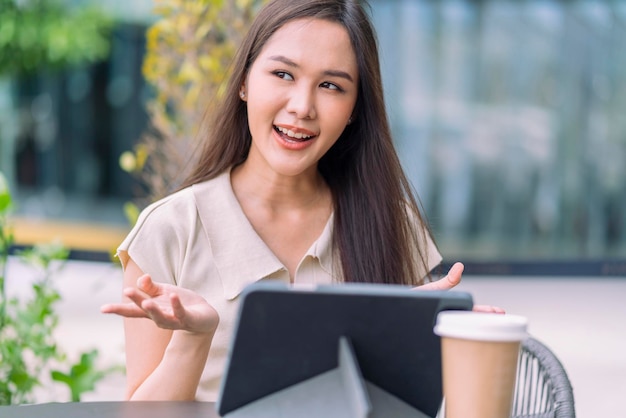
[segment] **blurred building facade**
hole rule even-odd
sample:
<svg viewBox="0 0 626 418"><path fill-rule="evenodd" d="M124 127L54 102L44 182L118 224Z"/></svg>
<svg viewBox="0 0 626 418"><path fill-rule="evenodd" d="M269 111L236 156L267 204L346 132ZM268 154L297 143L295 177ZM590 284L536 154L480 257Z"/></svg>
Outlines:
<svg viewBox="0 0 626 418"><path fill-rule="evenodd" d="M545 259L626 258L626 111L626 3L609 1L559 1L555 0L507 1L428 1L398 0L373 2L373 14L381 42L386 91L393 127L404 163L420 195L440 245L447 254L461 258L494 259Z"/></svg>
<svg viewBox="0 0 626 418"><path fill-rule="evenodd" d="M546 0L369 0L379 38L386 95L393 130L402 161L420 197L442 252L450 259L502 260L626 258L626 35L626 4L608 0L586 1ZM125 223L121 205L140 191L134 179L119 168L118 157L135 143L146 127L147 116L142 105L150 93L141 76L145 30L151 21L150 1L109 2L118 17L128 13L112 34L112 53L106 62L53 74L46 72L19 82L19 130L15 156L18 213L28 216L70 218Z"/></svg>

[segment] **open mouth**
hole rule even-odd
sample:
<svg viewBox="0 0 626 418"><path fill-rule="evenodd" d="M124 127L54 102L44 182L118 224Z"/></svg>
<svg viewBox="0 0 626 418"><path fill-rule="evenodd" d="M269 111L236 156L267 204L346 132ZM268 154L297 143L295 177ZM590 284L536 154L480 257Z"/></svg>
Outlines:
<svg viewBox="0 0 626 418"><path fill-rule="evenodd" d="M274 130L283 138L287 141L294 142L304 142L310 140L316 136L314 135L306 135L300 132L294 132L285 128L274 126Z"/></svg>

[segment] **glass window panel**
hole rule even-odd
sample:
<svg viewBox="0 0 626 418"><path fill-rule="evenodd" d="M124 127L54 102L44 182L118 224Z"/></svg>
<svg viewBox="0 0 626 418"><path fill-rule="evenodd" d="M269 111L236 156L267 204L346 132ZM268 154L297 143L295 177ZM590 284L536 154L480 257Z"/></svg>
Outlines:
<svg viewBox="0 0 626 418"><path fill-rule="evenodd" d="M578 259L622 257L626 252L626 188L622 187L626 179L626 117L623 111L626 101L626 16L622 2L537 0L529 1L394 1L372 0L374 21L380 36L385 87L392 125L404 165L420 195L437 239L447 258L490 260L541 259Z"/></svg>

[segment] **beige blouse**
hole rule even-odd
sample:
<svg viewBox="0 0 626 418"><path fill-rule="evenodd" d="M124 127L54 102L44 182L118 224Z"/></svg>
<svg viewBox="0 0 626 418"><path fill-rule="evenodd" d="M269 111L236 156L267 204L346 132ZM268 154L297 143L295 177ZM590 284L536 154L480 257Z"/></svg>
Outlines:
<svg viewBox="0 0 626 418"><path fill-rule="evenodd" d="M177 285L194 290L205 298L218 312L220 320L195 398L200 401L216 401L238 308L238 296L247 285L260 280L276 279L289 284L289 275L287 270L257 234L243 212L232 189L229 170L214 179L191 186L154 203L143 210L135 226L118 249L118 255L124 268L131 257L144 273L150 274L153 280ZM296 284L327 284L340 281L341 273L334 266L332 244L332 214L321 235L312 245L298 265L294 280ZM441 262L441 257L432 241L428 236L428 265L431 270Z"/></svg>

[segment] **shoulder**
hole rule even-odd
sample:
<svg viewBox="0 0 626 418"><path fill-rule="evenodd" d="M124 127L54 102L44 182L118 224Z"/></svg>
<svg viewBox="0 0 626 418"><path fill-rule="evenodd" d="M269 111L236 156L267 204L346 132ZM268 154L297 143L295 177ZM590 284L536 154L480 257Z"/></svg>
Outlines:
<svg viewBox="0 0 626 418"><path fill-rule="evenodd" d="M198 229L200 217L198 206L198 198L211 195L211 199L219 199L224 187L222 175L213 179L187 187L152 203L142 210L136 223L120 247L123 250L131 246L133 242L140 238L144 240L151 240L154 246L157 242L167 245L171 245L175 242L186 241L189 235Z"/></svg>
<svg viewBox="0 0 626 418"><path fill-rule="evenodd" d="M223 182L219 177L183 189L152 203L142 210L135 225L117 249L117 253L124 266L130 257L143 267L145 271L155 270L161 263L160 272L161 277L165 275L164 271L170 273L179 270L183 257L189 247L196 241L202 230L202 221L197 200L198 196L218 194L213 199L220 200L218 191L223 187L218 184ZM211 218L212 213L201 215Z"/></svg>
<svg viewBox="0 0 626 418"><path fill-rule="evenodd" d="M190 214L193 218L193 201L191 189L184 189L152 203L142 210L136 223L118 248L117 253L124 267L131 256L136 262L142 262L144 258L151 254L161 256L168 253L167 248L175 245L186 232L186 227L189 223ZM148 263L144 262L141 266L145 269Z"/></svg>
<svg viewBox="0 0 626 418"><path fill-rule="evenodd" d="M140 228L146 224L174 227L185 227L194 222L198 216L198 200L205 196L210 196L211 200L219 199L228 193L230 184L224 173L212 179L187 187L159 200L154 202L145 208L141 213L138 219L136 227Z"/></svg>
<svg viewBox="0 0 626 418"><path fill-rule="evenodd" d="M193 195L191 187L188 187L156 201L152 203L142 210L137 222L138 226L150 220L162 218L169 218L169 215L175 214L192 206L194 203Z"/></svg>

